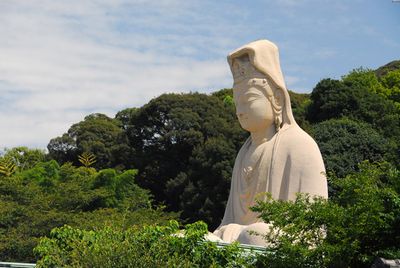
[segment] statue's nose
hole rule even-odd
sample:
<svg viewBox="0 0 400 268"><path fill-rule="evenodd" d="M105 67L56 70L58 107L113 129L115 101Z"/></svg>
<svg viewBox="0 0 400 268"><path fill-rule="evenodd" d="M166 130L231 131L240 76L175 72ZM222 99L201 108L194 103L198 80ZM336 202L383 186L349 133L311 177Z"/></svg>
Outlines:
<svg viewBox="0 0 400 268"><path fill-rule="evenodd" d="M239 105L237 106L236 107L236 114L238 118L243 117L244 113L243 108Z"/></svg>

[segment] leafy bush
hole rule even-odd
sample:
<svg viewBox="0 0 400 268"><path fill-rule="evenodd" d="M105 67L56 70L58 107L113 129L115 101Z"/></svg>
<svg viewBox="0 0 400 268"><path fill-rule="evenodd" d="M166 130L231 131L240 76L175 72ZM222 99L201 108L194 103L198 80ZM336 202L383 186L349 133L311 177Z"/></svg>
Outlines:
<svg viewBox="0 0 400 268"><path fill-rule="evenodd" d="M60 166L53 160L48 162L40 162L31 168L16 173L8 177L0 177L0 261L35 262L35 258L32 251L40 237L49 235L51 229L68 224L76 228L92 230L103 227L108 224L112 224L122 229L135 224L139 225L153 223L161 223L172 218L176 218L175 214L164 213L162 208L152 208L152 200L147 190L142 189L134 183L137 170L128 170L121 173L112 169L102 170L98 172L94 169L83 167L77 168L68 163Z"/></svg>
<svg viewBox="0 0 400 268"><path fill-rule="evenodd" d="M36 267L112 267L116 268L121 267L251 267L253 261L251 255L244 255L236 243L219 249L214 242L204 241L204 236L207 232L207 225L202 222L187 225L183 235L179 233L179 224L175 221L171 221L165 226L155 226L133 227L126 230L115 228L109 226L96 231L86 231L66 226L52 230L50 238L43 238L34 250L40 257Z"/></svg>

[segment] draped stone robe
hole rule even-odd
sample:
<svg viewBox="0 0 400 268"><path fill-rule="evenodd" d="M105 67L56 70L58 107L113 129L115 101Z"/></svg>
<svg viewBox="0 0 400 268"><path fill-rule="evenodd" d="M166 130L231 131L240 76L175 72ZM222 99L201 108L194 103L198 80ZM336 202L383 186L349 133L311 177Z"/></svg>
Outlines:
<svg viewBox="0 0 400 268"><path fill-rule="evenodd" d="M230 193L225 212L224 217L219 228L225 225L232 223L243 225L247 225L261 221L256 214L250 210L251 206L255 205L256 199L261 198L263 193L267 192L271 193L273 198L277 200L294 200L297 192L307 193L313 196L318 196L327 197L327 185L323 161L317 145L313 139L296 124L286 126L276 133L272 141L274 146L265 146L258 162L253 168L251 181L247 181L242 171L246 168L242 166L243 160L251 144L250 136L240 150L235 162L232 178Z"/></svg>

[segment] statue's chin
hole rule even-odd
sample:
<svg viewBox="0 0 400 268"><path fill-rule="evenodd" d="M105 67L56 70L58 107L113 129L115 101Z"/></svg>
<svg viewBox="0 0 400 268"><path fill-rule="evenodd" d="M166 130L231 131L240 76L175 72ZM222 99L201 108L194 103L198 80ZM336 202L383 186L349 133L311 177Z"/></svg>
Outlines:
<svg viewBox="0 0 400 268"><path fill-rule="evenodd" d="M266 242L262 236L266 235L270 228L270 225L262 222L257 222L259 223L254 223L249 225L245 225L235 224L234 223L223 226L214 231L213 235L210 235L211 241L218 241L217 238L221 239L224 242L231 243L236 241L242 244L254 245L261 246L267 246ZM215 237L215 240L211 239Z"/></svg>

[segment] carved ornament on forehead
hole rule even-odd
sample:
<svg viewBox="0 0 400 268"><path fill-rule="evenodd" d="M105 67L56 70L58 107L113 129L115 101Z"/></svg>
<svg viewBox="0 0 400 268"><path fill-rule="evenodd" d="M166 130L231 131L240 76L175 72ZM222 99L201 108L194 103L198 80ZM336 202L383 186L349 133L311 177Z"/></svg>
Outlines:
<svg viewBox="0 0 400 268"><path fill-rule="evenodd" d="M255 78L265 79L266 77L265 75L260 72L251 64L247 55L242 55L244 56L238 57L233 59L232 70L234 82L234 84L237 84L243 82L243 81Z"/></svg>

